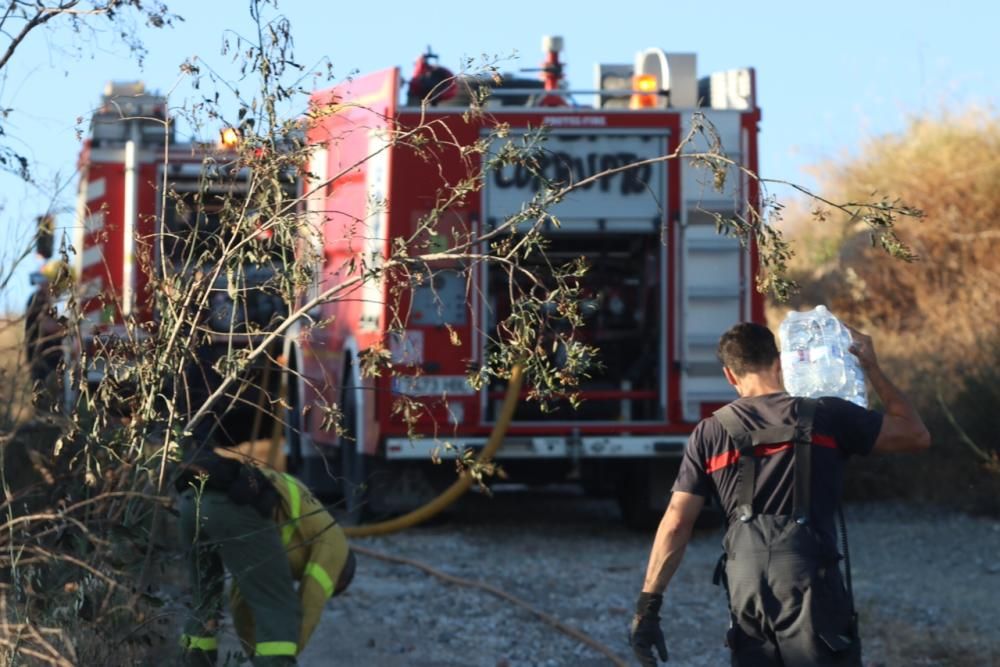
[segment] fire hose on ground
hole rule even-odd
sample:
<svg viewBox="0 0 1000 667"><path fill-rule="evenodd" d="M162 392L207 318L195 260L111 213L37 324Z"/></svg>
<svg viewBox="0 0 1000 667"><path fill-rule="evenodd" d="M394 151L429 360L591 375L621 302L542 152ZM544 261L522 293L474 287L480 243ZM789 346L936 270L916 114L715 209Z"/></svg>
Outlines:
<svg viewBox="0 0 1000 667"><path fill-rule="evenodd" d="M448 583L469 588L475 588L489 593L529 612L542 621L606 657L617 667L626 667L627 663L610 648L577 629L562 622L548 613L542 611L523 600L493 585L448 574L417 560L385 554L365 547L352 545L352 549L359 554L387 562L411 566L421 570Z"/></svg>
<svg viewBox="0 0 1000 667"><path fill-rule="evenodd" d="M371 524L345 527L345 531L349 537L364 537L389 534L408 528L428 520L438 514L459 499L472 486L473 478L468 472L463 472L451 485L435 498L416 510L396 518ZM519 398L523 375L521 366L513 366L505 397L498 418L495 423L486 444L477 457L477 463L489 462L502 444L515 410Z"/></svg>
<svg viewBox="0 0 1000 667"><path fill-rule="evenodd" d="M419 524L431 519L459 499L471 486L474 480L468 472L463 472L448 488L426 504L404 515L384 521L356 526L344 526L347 537L365 537L391 534ZM477 464L490 461L502 444L517 405L523 380L523 370L519 364L512 368L510 378L501 410L485 445L477 457ZM270 467L274 467L276 454L280 444L281 436L280 422L275 420L267 462ZM261 392L257 414L253 422L251 441L255 441L258 436L264 410L265 393ZM271 362L265 365L262 385L266 386L271 370ZM285 381L283 376L279 393L284 401Z"/></svg>
<svg viewBox="0 0 1000 667"><path fill-rule="evenodd" d="M420 561L382 553L359 545L352 545L352 549L362 555L392 563L412 566L451 584L482 590L524 609L561 632L605 656L616 666L623 667L627 664L607 646L511 594L489 584L459 577L442 572ZM422 523L435 516L452 504L468 491L474 481L471 474L463 472L455 482L435 498L419 508L399 517L371 524L344 527L345 533L350 537L366 537L387 535ZM519 365L513 367L501 410L485 446L477 457L477 464L490 461L502 444L518 402L523 378L523 368Z"/></svg>

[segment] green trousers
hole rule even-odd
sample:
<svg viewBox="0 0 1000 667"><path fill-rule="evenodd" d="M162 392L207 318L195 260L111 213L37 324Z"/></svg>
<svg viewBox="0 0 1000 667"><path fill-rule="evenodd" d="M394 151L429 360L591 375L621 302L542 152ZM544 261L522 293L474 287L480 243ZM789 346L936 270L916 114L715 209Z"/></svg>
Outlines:
<svg viewBox="0 0 1000 667"><path fill-rule="evenodd" d="M274 521L261 515L251 506L234 504L225 494L205 490L199 497L193 490L182 493L180 507L180 527L182 544L189 549L193 600L193 608L184 625L183 645L185 665L214 666L217 652L216 636L222 611L226 571L230 574L253 613L256 643L251 660L254 667L272 667L294 665L301 620L300 604L287 557Z"/></svg>

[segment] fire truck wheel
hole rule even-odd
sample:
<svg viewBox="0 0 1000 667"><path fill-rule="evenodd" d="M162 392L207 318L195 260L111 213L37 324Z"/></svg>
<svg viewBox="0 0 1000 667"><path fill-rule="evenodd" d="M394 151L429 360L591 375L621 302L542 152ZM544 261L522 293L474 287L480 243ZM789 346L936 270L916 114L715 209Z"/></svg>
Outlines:
<svg viewBox="0 0 1000 667"><path fill-rule="evenodd" d="M619 489L618 499L623 521L630 528L638 530L648 530L657 526L664 512L672 483L676 475L677 461L644 461L628 466Z"/></svg>
<svg viewBox="0 0 1000 667"><path fill-rule="evenodd" d="M656 526L662 516L662 511L650 507L647 494L641 484L637 485L629 484L620 489L618 499L623 523L629 528L635 530L648 530Z"/></svg>

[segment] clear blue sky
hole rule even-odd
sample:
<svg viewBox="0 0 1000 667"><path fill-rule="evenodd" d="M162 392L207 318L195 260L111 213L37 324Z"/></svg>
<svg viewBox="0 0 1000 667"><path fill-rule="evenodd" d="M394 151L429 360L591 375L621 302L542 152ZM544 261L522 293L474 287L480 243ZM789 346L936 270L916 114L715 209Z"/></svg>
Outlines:
<svg viewBox="0 0 1000 667"><path fill-rule="evenodd" d="M853 152L866 137L902 130L909 116L977 105L995 108L1000 100L1000 57L996 37L1000 5L982 2L918 3L901 1L783 2L549 2L510 0L495 3L462 1L325 3L306 0L283 0L279 10L291 20L298 62L310 65L328 58L337 77L399 65L407 76L417 55L430 44L446 66L457 68L462 56L517 53L519 59L504 70L538 65L542 34L562 34L571 87L591 88L594 63L632 62L635 52L654 45L672 51L697 53L699 74L751 65L757 70L759 104L763 110L761 145L762 175L812 184L807 166ZM35 32L24 42L0 78L0 107L12 110L2 124L8 144L30 157L37 184L29 185L0 174L0 273L6 274L12 258L32 233L34 217L52 206L62 224L70 224L76 184L73 172L79 147L77 118L87 119L107 80L144 79L152 89L173 90L171 103L180 106L191 92L184 81L178 85L180 63L195 55L224 71L228 59L219 53L225 28L250 34L248 2L230 0L165 0L172 10L187 20L171 29L139 31L149 49L143 68L108 33L86 38L96 49L73 50L73 33L62 27ZM29 293L27 275L39 262L30 256L0 297L0 309L20 308ZM0 36L0 49L5 49L10 37Z"/></svg>

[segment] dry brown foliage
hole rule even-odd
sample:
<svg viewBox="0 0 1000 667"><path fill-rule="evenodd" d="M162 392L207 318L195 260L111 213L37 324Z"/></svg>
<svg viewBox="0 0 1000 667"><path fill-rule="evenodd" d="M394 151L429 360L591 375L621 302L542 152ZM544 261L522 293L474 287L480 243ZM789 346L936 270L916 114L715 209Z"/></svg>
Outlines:
<svg viewBox="0 0 1000 667"><path fill-rule="evenodd" d="M995 258L1000 248L1000 118L994 110L971 110L964 113L913 119L903 132L870 140L853 160L817 167L823 195L837 200L892 195L925 212L924 220L911 222L899 232L920 258L912 263L886 261L860 223L834 212L819 225L809 225L790 213L788 231L798 243L792 268L803 288L791 305L827 304L838 316L873 333L880 357L893 378L916 401L933 434L936 452L923 463L879 464L895 483L888 485L910 495L956 501L963 506L999 511L998 490L988 475L999 471L996 409L1000 393L1000 277ZM942 474L942 465L956 474Z"/></svg>

